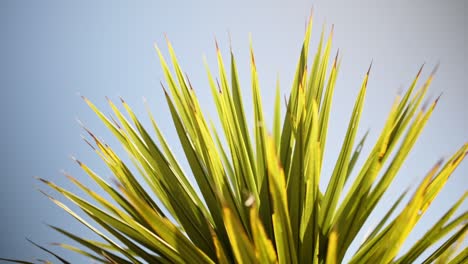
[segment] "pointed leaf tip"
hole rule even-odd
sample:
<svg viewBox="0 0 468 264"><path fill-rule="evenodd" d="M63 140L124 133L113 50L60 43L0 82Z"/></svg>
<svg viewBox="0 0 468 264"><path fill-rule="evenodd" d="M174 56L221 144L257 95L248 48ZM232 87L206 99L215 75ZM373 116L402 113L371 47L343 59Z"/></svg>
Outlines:
<svg viewBox="0 0 468 264"><path fill-rule="evenodd" d="M425 65L425 61L421 66L416 76L416 78L418 78L422 72L423 69Z"/></svg>
<svg viewBox="0 0 468 264"><path fill-rule="evenodd" d="M256 67L255 59L253 51L253 48L251 48L250 51L251 62L254 68Z"/></svg>
<svg viewBox="0 0 468 264"><path fill-rule="evenodd" d="M118 180L114 178L111 178L112 183L120 190L125 194L127 194L125 188L125 187L122 182L121 182Z"/></svg>
<svg viewBox="0 0 468 264"><path fill-rule="evenodd" d="M218 88L218 92L221 94L222 94L222 90L218 79L216 78L215 80Z"/></svg>
<svg viewBox="0 0 468 264"><path fill-rule="evenodd" d="M90 141L88 141L82 134L81 136L83 140L84 141L86 141L84 142L94 150L92 151L96 151L96 148L92 145Z"/></svg>
<svg viewBox="0 0 468 264"><path fill-rule="evenodd" d="M433 78L437 72L439 68L440 64L440 61L439 63L438 61L431 73L429 78Z"/></svg>
<svg viewBox="0 0 468 264"><path fill-rule="evenodd" d="M436 167L440 167L443 163L444 162L444 158L442 156L438 161L436 165Z"/></svg>
<svg viewBox="0 0 468 264"><path fill-rule="evenodd" d="M54 198L50 195L46 193L46 192L41 189L37 188L37 190L48 198L52 200L55 200L55 198Z"/></svg>
<svg viewBox="0 0 468 264"><path fill-rule="evenodd" d="M336 54L335 57L333 64L333 68L336 69L337 65L337 63L339 55L339 49L338 49Z"/></svg>
<svg viewBox="0 0 468 264"><path fill-rule="evenodd" d="M422 105L421 109L424 113L428 107L430 101L429 99L425 99L425 100Z"/></svg>
<svg viewBox="0 0 468 264"><path fill-rule="evenodd" d="M51 182L47 180L40 177L37 177L36 179L46 184L50 184Z"/></svg>
<svg viewBox="0 0 468 264"><path fill-rule="evenodd" d="M161 81L160 84L165 94L168 95L168 93L165 87Z"/></svg>
<svg viewBox="0 0 468 264"><path fill-rule="evenodd" d="M214 36L215 46L217 52L221 52L220 51L218 43L216 36Z"/></svg>
<svg viewBox="0 0 468 264"><path fill-rule="evenodd" d="M443 92L441 92L434 102L435 106L437 104L443 94Z"/></svg>
<svg viewBox="0 0 468 264"><path fill-rule="evenodd" d="M160 53L160 49L157 43L155 41L153 44L154 49L159 53Z"/></svg>
<svg viewBox="0 0 468 264"><path fill-rule="evenodd" d="M75 121L79 124L80 127L85 128L85 126L83 122L77 117L75 117Z"/></svg>
<svg viewBox="0 0 468 264"><path fill-rule="evenodd" d="M369 76L373 63L373 59L372 59L367 72L367 73L365 74Z"/></svg>
<svg viewBox="0 0 468 264"><path fill-rule="evenodd" d="M232 38L230 30L227 30L229 45L230 52L231 54L233 53L232 42Z"/></svg>
<svg viewBox="0 0 468 264"><path fill-rule="evenodd" d="M66 173L66 174L63 175L69 180L73 182L77 182L78 180L71 175Z"/></svg>
<svg viewBox="0 0 468 264"><path fill-rule="evenodd" d="M189 87L192 91L194 90L190 80L187 73L184 73L186 79L188 83Z"/></svg>
<svg viewBox="0 0 468 264"><path fill-rule="evenodd" d="M76 162L80 167L81 165L82 167L83 163L75 157L73 156L71 156L71 159Z"/></svg>

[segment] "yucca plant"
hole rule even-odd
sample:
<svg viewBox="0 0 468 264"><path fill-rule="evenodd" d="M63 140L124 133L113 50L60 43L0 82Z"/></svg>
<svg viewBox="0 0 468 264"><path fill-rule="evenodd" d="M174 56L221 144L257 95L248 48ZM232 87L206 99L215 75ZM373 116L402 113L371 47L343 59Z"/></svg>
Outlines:
<svg viewBox="0 0 468 264"><path fill-rule="evenodd" d="M144 127L130 107L122 100L123 112L112 101L108 101L114 116L106 116L85 97L86 102L123 146L136 169L132 171L112 148L104 143L86 128L91 140L87 141L115 176L114 182L107 182L81 161L76 162L113 200L108 200L73 177L67 177L89 196L87 200L47 180L39 179L75 204L96 223L90 223L63 203L43 192L56 204L102 238L102 241L93 241L56 226L51 227L77 243L79 247L63 244L59 245L101 263L394 263L413 263L423 255L422 263L466 263L468 256L467 248L458 253L457 248L467 231L468 214L464 212L455 217L455 213L466 197L466 193L406 252L400 252L402 244L468 151L468 144L463 145L448 161L439 161L428 172L409 198L405 199L406 192L402 193L365 239L345 261L344 256L389 187L434 110L438 101L422 103L432 80L433 74L420 86L418 82L422 67L404 94L396 99L381 132L360 168L356 166L367 136L355 141L366 94L369 70L365 75L357 97L345 137L333 171L322 171L330 112L340 61L337 53L330 65L332 33L325 39L323 31L314 58L308 58L312 22L310 18L291 90L283 115L279 84L276 91L272 129L267 129L253 51L251 47L251 82L254 124L248 124L234 56L231 51L229 77L219 49L217 53L219 77L215 79L207 65L208 80L217 110L222 132L204 118L196 93L181 68L170 42L168 48L173 68L172 72L161 51L157 48L166 80L163 89L176 131L190 168L188 174L174 155L154 118L150 115L157 142L153 138L152 133ZM325 190L318 187L322 174L332 174ZM38 245L64 263L68 262L48 249ZM345 183L350 185L349 191L343 192ZM406 206L398 205L407 200Z"/></svg>

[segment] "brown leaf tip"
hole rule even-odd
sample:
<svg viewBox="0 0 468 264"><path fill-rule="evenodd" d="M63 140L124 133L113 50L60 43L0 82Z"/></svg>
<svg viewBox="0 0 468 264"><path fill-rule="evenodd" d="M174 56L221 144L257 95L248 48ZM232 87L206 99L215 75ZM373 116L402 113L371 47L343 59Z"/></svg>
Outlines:
<svg viewBox="0 0 468 264"><path fill-rule="evenodd" d="M253 49L251 49L250 52L251 61L254 68L256 66L254 54Z"/></svg>
<svg viewBox="0 0 468 264"><path fill-rule="evenodd" d="M68 179L73 182L77 182L77 181L74 177L69 174L65 174L64 176Z"/></svg>
<svg viewBox="0 0 468 264"><path fill-rule="evenodd" d="M188 83L189 87L192 91L194 90L189 78L187 73L185 73L185 77Z"/></svg>
<svg viewBox="0 0 468 264"><path fill-rule="evenodd" d="M113 184L120 190L124 192L125 192L125 188L123 184L123 183L118 180L114 178L112 178L110 179Z"/></svg>
<svg viewBox="0 0 468 264"><path fill-rule="evenodd" d="M431 106L432 109L434 109L437 105L443 93L441 93L434 101ZM426 101L426 106L423 106L423 110L424 109L427 107L427 103Z"/></svg>
<svg viewBox="0 0 468 264"><path fill-rule="evenodd" d="M431 77L432 79L437 72L439 68L440 64L440 62L438 62L435 66L430 75L430 79Z"/></svg>
<svg viewBox="0 0 468 264"><path fill-rule="evenodd" d="M40 189L37 189L37 190L51 200L55 202L57 202L57 200L53 197L44 191Z"/></svg>
<svg viewBox="0 0 468 264"><path fill-rule="evenodd" d="M36 179L46 184L50 184L50 180L49 182L48 180L38 177Z"/></svg>
<svg viewBox="0 0 468 264"><path fill-rule="evenodd" d="M83 141L85 141L85 143L91 147L95 152L96 150L96 148L92 145L90 141L86 139L87 138L83 135L80 135Z"/></svg>
<svg viewBox="0 0 468 264"><path fill-rule="evenodd" d="M423 69L425 65L425 63L423 63L420 68L416 76L416 78L418 78L422 72Z"/></svg>
<svg viewBox="0 0 468 264"><path fill-rule="evenodd" d="M216 35L214 38L216 51L219 52L220 52L220 51L217 39L216 40Z"/></svg>
<svg viewBox="0 0 468 264"><path fill-rule="evenodd" d="M430 101L427 99L423 102L423 104L421 108L421 109L424 113L428 107Z"/></svg>
<svg viewBox="0 0 468 264"><path fill-rule="evenodd" d="M440 94L436 99L434 103L437 104L443 94L443 92L440 93Z"/></svg>
<svg viewBox="0 0 468 264"><path fill-rule="evenodd" d="M222 90L218 79L216 78L215 80L218 88L218 92L221 94L222 94Z"/></svg>
<svg viewBox="0 0 468 264"><path fill-rule="evenodd" d="M75 157L73 156L71 156L71 159L78 163L79 166L83 166L83 163Z"/></svg>
<svg viewBox="0 0 468 264"><path fill-rule="evenodd" d="M372 59L367 72L367 73L365 74L369 76L373 63L373 59Z"/></svg>
<svg viewBox="0 0 468 264"><path fill-rule="evenodd" d="M339 49L338 49L336 54L335 57L333 65L333 69L334 67L336 70L337 64L337 63L339 55Z"/></svg>
<svg viewBox="0 0 468 264"><path fill-rule="evenodd" d="M161 81L160 84L166 96L167 94L168 96L168 93L165 87Z"/></svg>

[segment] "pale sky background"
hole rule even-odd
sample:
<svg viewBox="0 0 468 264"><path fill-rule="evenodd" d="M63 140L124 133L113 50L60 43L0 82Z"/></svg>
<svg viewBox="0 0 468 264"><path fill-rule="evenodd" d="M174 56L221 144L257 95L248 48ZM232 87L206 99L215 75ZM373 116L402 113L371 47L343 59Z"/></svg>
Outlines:
<svg viewBox="0 0 468 264"><path fill-rule="evenodd" d="M463 1L373 1L369 0L345 1L137 1L73 1L48 0L38 1L2 0L0 4L0 77L1 100L0 159L2 169L0 199L0 257L31 259L47 256L26 241L27 237L43 245L66 240L42 224L50 223L84 235L91 233L35 190L43 187L33 177L39 176L71 188L59 171L66 170L87 184L92 184L69 158L73 154L107 178L109 173L99 159L80 138L81 130L75 119L79 118L123 154L110 134L78 96L85 95L108 112L104 95L116 101L121 95L148 124L141 98L146 96L171 145L178 146L159 84L163 77L153 45L156 41L165 52L164 33L171 39L183 67L190 77L207 113L214 118L213 105L201 57L205 53L212 68L216 69L214 39L218 39L223 52L227 55L229 45L227 31L231 34L246 99L250 103L248 56L249 32L252 36L264 99L265 115L271 118L273 93L276 76L280 76L283 94L289 90L303 38L305 24L310 8L314 6L315 22L311 51L315 50L322 23L329 30L331 24L335 24L334 54L339 47L343 60L334 98L323 177L328 178L342 141L356 94L370 61L374 60L365 106L358 137L371 127L369 143L374 142L396 94L401 88L406 89L422 64L426 62L425 78L439 60L441 66L429 94L435 96L444 92L435 112L379 210L390 204L400 191L410 184L415 184L440 157L447 157L468 140L467 106L468 92L467 2ZM447 208L467 190L468 162L464 162L458 169L409 238L414 241L445 212ZM88 263L76 255L56 249L74 263ZM466 202L460 211L467 210Z"/></svg>

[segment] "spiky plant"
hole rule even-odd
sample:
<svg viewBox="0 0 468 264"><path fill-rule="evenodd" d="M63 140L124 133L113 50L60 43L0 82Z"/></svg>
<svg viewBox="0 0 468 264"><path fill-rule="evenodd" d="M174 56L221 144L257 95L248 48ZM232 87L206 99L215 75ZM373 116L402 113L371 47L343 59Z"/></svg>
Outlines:
<svg viewBox="0 0 468 264"><path fill-rule="evenodd" d="M332 99L340 63L337 55L329 68L332 33L326 41L322 35L311 67L307 67L309 43L312 24L310 19L306 32L299 61L281 126L281 102L279 86L276 91L272 132L266 127L254 56L251 48L251 70L254 125L248 125L234 57L231 51L229 78L219 49L217 53L219 72L218 84L207 66L208 77L223 134L204 118L195 91L181 69L170 42L168 48L174 70L170 70L165 58L157 47L168 89L163 88L172 119L191 172L186 173L170 149L158 125L150 115L157 139L157 144L128 105L122 101L126 114L109 100L114 117L106 117L89 99L85 101L121 143L138 172L131 171L114 150L86 128L93 142L89 143L115 176L115 183L108 183L79 160L78 165L113 199L108 200L73 177L67 177L88 195L91 202L46 180L42 181L82 209L95 223L91 224L63 203L46 194L52 201L102 238L103 242L92 241L58 227L52 227L81 246L58 245L103 263L341 263L350 246L392 182L435 108L437 101L420 107L433 77L433 73L418 89L419 72L404 95L396 99L379 136L361 167L355 167L366 137L355 143L364 101L369 72L365 76L357 97L342 147L332 172L322 171ZM412 263L424 253L427 257L422 263L467 263L467 248L454 257L455 247L467 233L467 212L452 217L466 197L466 192L407 252L400 252L401 245L465 156L468 148L466 143L447 162L439 161L428 172L403 208L398 209L407 192L401 194L376 226L347 261L351 263ZM332 175L325 190L320 190L319 182L323 173ZM63 262L67 261L43 247L39 246ZM438 248L430 247L449 236ZM351 186L348 192L342 193L345 183ZM196 181L199 191L191 184L191 178ZM141 178L148 187L143 187ZM358 176L350 177L353 172Z"/></svg>

